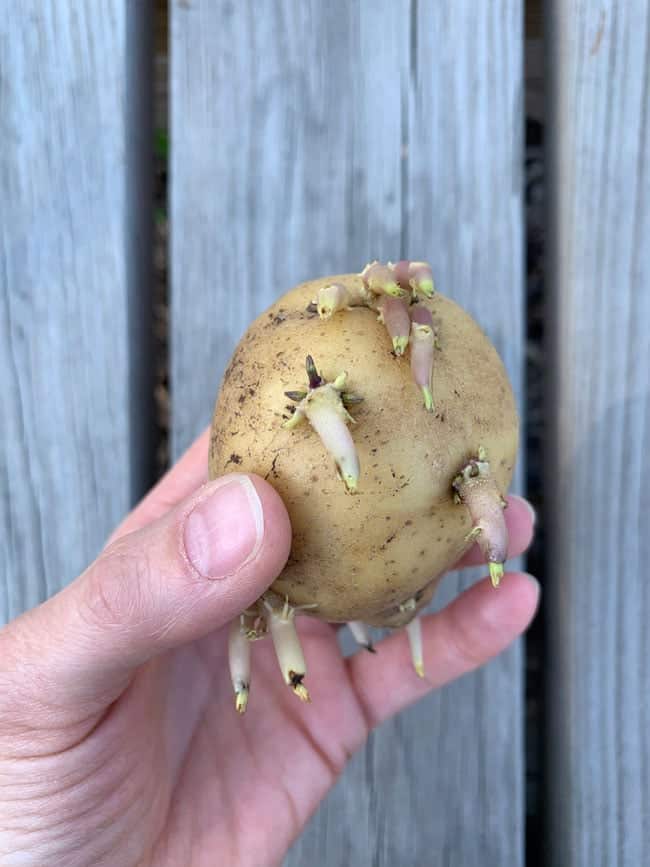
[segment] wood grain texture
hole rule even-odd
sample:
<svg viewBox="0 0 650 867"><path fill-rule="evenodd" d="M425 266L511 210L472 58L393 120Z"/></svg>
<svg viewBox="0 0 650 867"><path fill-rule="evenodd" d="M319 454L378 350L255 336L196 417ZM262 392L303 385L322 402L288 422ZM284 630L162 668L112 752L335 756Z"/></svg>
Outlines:
<svg viewBox="0 0 650 867"><path fill-rule="evenodd" d="M644 461L650 447L650 399L648 394L650 299L650 2L635 0L629 3L554 2L549 13L549 109L551 113L549 230L551 239L551 353L555 363L549 398L553 425L547 484L551 578L547 594L548 649L547 734L548 863L595 867L646 863L650 837L647 807L650 796L650 665L648 564L650 544L646 523L650 508Z"/></svg>
<svg viewBox="0 0 650 867"><path fill-rule="evenodd" d="M284 290L315 275L360 269L371 255L380 256L399 249L401 222L401 148L400 76L408 51L408 19L401 3L379 4L373 15L341 0L332 4L279 2L261 4L218 2L174 3L171 27L171 122L173 151L171 170L172 384L174 404L173 453L177 457L210 418L217 386L234 347L250 321ZM377 69L384 70L381 88L377 87ZM362 61L359 51L373 59L370 67Z"/></svg>
<svg viewBox="0 0 650 867"><path fill-rule="evenodd" d="M129 133L134 96L130 88L143 81L138 61L137 34L142 12L133 9L127 19L125 2L114 0L88 6L29 1L0 15L0 393L4 455L0 467L0 510L3 541L0 572L0 618L7 620L60 588L84 568L145 482L140 468L147 459L134 448L142 427L141 403L142 375L132 367L131 346L142 342L139 300L130 290L144 275L132 259L148 242L141 220L143 187L137 180L137 154L143 143Z"/></svg>
<svg viewBox="0 0 650 867"><path fill-rule="evenodd" d="M173 451L177 456L209 419L219 380L232 350L251 319L283 291L306 277L359 269L370 258L431 258L440 290L465 303L499 346L521 399L523 277L522 226L522 5L514 0L497 4L389 2L232 4L199 1L173 4L171 76L172 126L171 206ZM287 865L521 865L523 860L522 654L518 646L482 671L430 698L375 733L366 749L352 760L343 777L287 858ZM443 604L471 579L449 578L437 604Z"/></svg>

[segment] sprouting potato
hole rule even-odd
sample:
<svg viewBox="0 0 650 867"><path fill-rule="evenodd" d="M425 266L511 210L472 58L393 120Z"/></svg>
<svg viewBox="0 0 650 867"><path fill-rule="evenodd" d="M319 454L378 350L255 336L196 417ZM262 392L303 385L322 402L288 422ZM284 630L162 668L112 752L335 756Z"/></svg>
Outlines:
<svg viewBox="0 0 650 867"><path fill-rule="evenodd" d="M295 614L348 623L360 644L372 648L367 627L407 627L416 672L424 674L418 613L430 600L441 577L476 540L484 553L495 587L502 575L508 542L503 512L518 448L518 420L512 390L496 350L470 316L454 302L435 291L428 263L403 261L393 265L369 264L360 275L340 275L303 283L284 295L252 324L238 346L225 373L216 406L210 442L209 469L211 479L232 471L255 473L267 479L281 495L291 518L294 540L286 567L267 593L232 626L230 646L231 670L237 710L245 711L250 679L248 641L271 634L285 681L303 701L309 698L304 681L306 667L294 625Z"/></svg>

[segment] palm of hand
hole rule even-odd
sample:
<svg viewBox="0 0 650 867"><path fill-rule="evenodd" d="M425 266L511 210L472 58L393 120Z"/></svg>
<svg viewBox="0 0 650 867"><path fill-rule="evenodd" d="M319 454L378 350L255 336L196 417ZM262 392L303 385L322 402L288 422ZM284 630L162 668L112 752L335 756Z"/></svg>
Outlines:
<svg viewBox="0 0 650 867"><path fill-rule="evenodd" d="M147 620L152 600L141 586L145 617L130 624L131 642L164 648L169 632L173 650L148 652L140 668L132 666L120 640L124 625L119 616L87 630L82 588L93 586L83 576L67 590L0 633L2 663L0 699L0 856L3 864L132 867L201 867L215 863L266 866L277 863L371 728L432 690L480 665L507 647L527 626L537 605L538 586L522 574L508 573L495 593L487 579L472 587L441 612L422 618L426 680L413 674L406 635L398 632L380 642L378 657L361 651L343 660L333 627L305 616L297 621L308 665L307 684L314 703L304 706L284 684L269 640L253 645L252 690L248 712L242 717L235 712L228 674L225 628L214 628L230 618L212 603L210 619L201 619L206 597L199 584L194 608L183 590L184 610L161 608L157 620ZM155 550L164 552L167 537L177 546L174 524L164 524L170 507L197 488L205 474L207 439L204 435L113 536L125 539L133 562L146 539L131 534L160 519ZM532 533L531 515L524 502L512 497L507 513L512 557L526 549ZM121 560L108 558L95 574L109 579L105 588L137 586L143 575L120 575ZM471 551L459 566L474 565L482 559ZM129 592L120 613L133 620ZM181 637L192 622L200 641ZM220 586L207 584L202 588L219 600ZM162 585L143 583L152 593ZM166 588L159 598L168 604ZM171 588L178 582L172 569Z"/></svg>
<svg viewBox="0 0 650 867"><path fill-rule="evenodd" d="M95 863L97 835L105 833L107 801L114 817L104 848L114 853L119 846L126 854L120 863L199 866L212 865L217 852L222 864L267 865L278 863L352 753L366 737L368 726L332 627L309 621L300 629L310 667L311 705L302 705L282 681L269 641L254 644L254 683L249 711L242 717L235 712L229 679L223 630L144 667L99 725L95 725L83 745L76 744L66 753L75 765L79 748L88 752L84 766L90 774L75 794L76 809L86 811L90 802L98 805L96 816L84 813L83 836L93 842L93 856L78 863Z"/></svg>
<svg viewBox="0 0 650 867"><path fill-rule="evenodd" d="M155 844L154 864L212 865L217 851L222 862L240 865L269 865L278 862L341 770L350 754L361 744L367 732L365 718L339 650L333 628L310 621L300 630L310 666L309 682L314 704L303 706L282 682L269 640L254 644L254 681L250 707L243 717L235 712L228 675L224 633L211 636L173 655L168 662L167 712L163 717L170 749L168 767L158 770L170 795L167 810ZM151 737L142 732L144 742Z"/></svg>
<svg viewBox="0 0 650 867"><path fill-rule="evenodd" d="M507 627L491 618L491 604L501 605L487 580L466 592L446 609L425 619L425 645L430 664L425 681L414 675L406 635L400 631L381 641L376 657L361 650L347 659L341 656L334 627L308 618L299 619L299 629L308 665L308 681L312 704L303 705L283 683L270 641L256 642L253 648L253 686L248 711L243 717L235 712L227 668L226 634L223 629L146 665L99 725L95 725L88 738L92 756L86 775L92 782L98 832L106 823L108 798L114 818L106 850L113 853L121 849L119 861L107 859L107 864L200 867L212 865L217 854L220 863L256 867L278 863L356 749L361 745L372 727L436 687L483 663L508 644ZM513 581L509 619L518 624L530 604L532 587ZM90 816L86 815L80 834L94 842ZM79 864L100 864L95 855Z"/></svg>

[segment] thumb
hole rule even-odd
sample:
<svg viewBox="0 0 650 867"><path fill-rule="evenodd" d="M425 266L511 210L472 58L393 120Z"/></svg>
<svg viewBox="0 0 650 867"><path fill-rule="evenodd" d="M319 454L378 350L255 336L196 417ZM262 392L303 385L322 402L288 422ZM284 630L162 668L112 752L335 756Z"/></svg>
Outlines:
<svg viewBox="0 0 650 867"><path fill-rule="evenodd" d="M57 705L113 699L124 687L136 667L164 651L191 642L226 624L257 599L279 574L289 554L291 534L289 518L280 496L260 477L232 474L210 482L159 520L112 543L82 575L52 599L13 622L0 635L0 651L4 650L38 688L41 700L55 694Z"/></svg>

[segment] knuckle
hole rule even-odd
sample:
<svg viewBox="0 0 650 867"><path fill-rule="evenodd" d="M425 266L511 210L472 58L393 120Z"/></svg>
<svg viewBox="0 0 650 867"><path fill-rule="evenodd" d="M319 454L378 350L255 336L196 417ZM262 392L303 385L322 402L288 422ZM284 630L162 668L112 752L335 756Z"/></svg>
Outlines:
<svg viewBox="0 0 650 867"><path fill-rule="evenodd" d="M151 569L147 556L142 552L133 553L118 541L109 546L87 571L83 585L82 617L88 621L89 625L111 632L118 632L126 626L136 624L145 619L148 608L147 597L151 582Z"/></svg>

